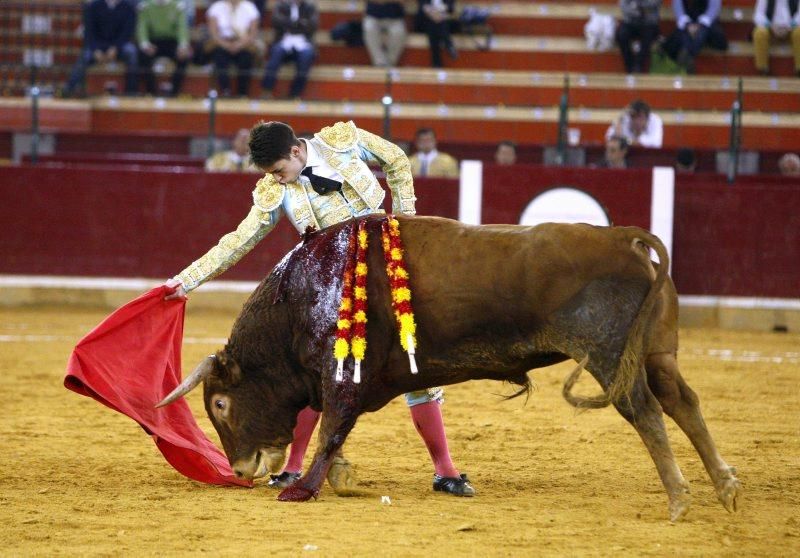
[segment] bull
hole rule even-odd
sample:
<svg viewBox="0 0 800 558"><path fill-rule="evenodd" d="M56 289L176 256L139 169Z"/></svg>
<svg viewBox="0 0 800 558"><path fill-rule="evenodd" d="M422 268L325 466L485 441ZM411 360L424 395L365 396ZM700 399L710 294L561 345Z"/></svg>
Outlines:
<svg viewBox="0 0 800 558"><path fill-rule="evenodd" d="M500 380L521 386L518 395L530 390L529 371L570 359L580 363L564 383L563 396L575 407L599 408L612 404L638 432L653 460L667 494L671 521L686 515L690 505L689 489L671 450L661 412L668 414L690 439L701 458L723 506L734 512L741 489L734 470L723 461L703 420L697 396L682 378L677 363L677 294L668 273L668 253L659 238L637 227L597 227L583 224L501 225L471 226L443 218L398 216L416 317L418 374L412 374L399 340L381 244L379 216L368 216L367 348L361 383L352 382L353 362L347 361L345 381L336 381L333 348L345 256L354 221L311 233L265 278L244 305L224 349L205 359L159 406L166 405L204 382L204 405L236 475L249 479L280 470L299 411L307 406L323 411L317 449L308 472L279 495L279 500L302 501L317 497L326 475L337 493L346 492L350 482L346 462L340 459L342 446L361 413L378 411L400 393L476 379ZM587 369L604 390L599 396L579 398L571 389L582 369ZM656 252L660 263L651 262L650 248Z"/></svg>

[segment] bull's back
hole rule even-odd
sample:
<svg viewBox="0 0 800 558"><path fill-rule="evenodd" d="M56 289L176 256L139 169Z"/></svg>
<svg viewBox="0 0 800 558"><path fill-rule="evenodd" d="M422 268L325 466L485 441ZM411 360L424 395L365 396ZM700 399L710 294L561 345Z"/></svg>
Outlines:
<svg viewBox="0 0 800 558"><path fill-rule="evenodd" d="M650 271L631 245L632 228L549 223L536 226L507 225L471 226L447 219L432 217L400 218L415 306L441 332L460 323L480 323L484 322L505 323L510 326L541 323L594 280L615 280L640 285L644 291L651 278Z"/></svg>

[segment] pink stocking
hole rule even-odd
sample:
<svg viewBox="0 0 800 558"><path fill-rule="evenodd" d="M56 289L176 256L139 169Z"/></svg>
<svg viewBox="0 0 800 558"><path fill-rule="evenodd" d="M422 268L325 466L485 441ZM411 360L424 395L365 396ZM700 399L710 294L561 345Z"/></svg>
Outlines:
<svg viewBox="0 0 800 558"><path fill-rule="evenodd" d="M434 465L436 474L445 477L459 477L459 473L452 462L449 452L440 405L436 400L410 407L410 411L414 425L425 443Z"/></svg>
<svg viewBox="0 0 800 558"><path fill-rule="evenodd" d="M288 460L284 468L284 472L289 472L293 473L302 471L303 461L309 442L319 418L320 412L314 411L311 407L307 407L298 414L297 423L293 432L293 441L290 446L290 452Z"/></svg>

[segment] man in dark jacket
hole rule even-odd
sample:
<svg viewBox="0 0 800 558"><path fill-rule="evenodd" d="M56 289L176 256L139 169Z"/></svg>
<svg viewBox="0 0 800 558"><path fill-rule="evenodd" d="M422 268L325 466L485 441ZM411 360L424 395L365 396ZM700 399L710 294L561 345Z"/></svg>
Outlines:
<svg viewBox="0 0 800 558"><path fill-rule="evenodd" d="M616 32L616 39L619 45L627 74L640 73L646 71L652 44L659 35L659 13L661 5L661 0L620 0L620 7L622 18ZM639 41L640 48L636 52L632 46L635 40Z"/></svg>
<svg viewBox="0 0 800 558"><path fill-rule="evenodd" d="M296 74L291 84L289 96L296 99L302 95L316 54L314 35L319 25L319 15L315 4L306 0L280 0L274 6L271 19L275 34L273 43L270 48L269 56L262 84L265 98L271 98L281 64L288 60L294 60L296 67Z"/></svg>
<svg viewBox="0 0 800 558"><path fill-rule="evenodd" d="M86 69L95 62L106 63L118 60L123 61L126 67L125 80L125 94L135 94L137 89L137 50L133 40L136 23L136 12L128 0L93 0L84 7L84 44L81 54L72 71L64 91L65 96L73 95L78 85L84 86Z"/></svg>
<svg viewBox="0 0 800 558"><path fill-rule="evenodd" d="M690 74L695 74L695 59L703 46L707 45L718 50L727 50L728 43L719 20L721 5L721 0L673 0L672 4L677 27L665 42L664 48L668 55L672 58Z"/></svg>

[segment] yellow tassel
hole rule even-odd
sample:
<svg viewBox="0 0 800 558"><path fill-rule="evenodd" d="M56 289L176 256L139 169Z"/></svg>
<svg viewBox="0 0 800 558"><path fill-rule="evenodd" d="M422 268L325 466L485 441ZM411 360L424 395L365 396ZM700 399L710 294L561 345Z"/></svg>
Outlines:
<svg viewBox="0 0 800 558"><path fill-rule="evenodd" d="M349 344L345 339L339 338L335 340L334 351L334 355L337 360L341 361L345 359L349 353L350 349Z"/></svg>

